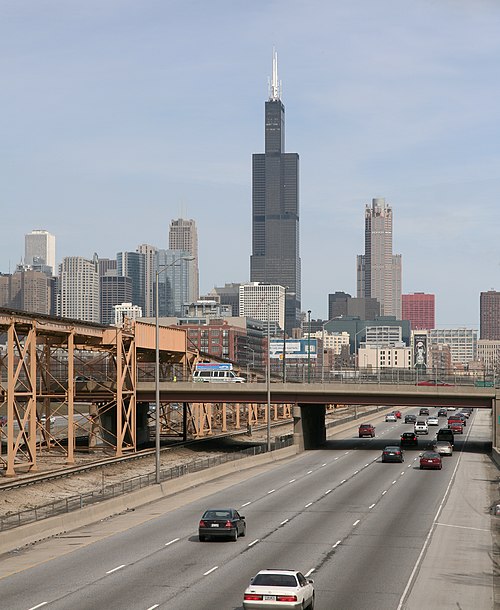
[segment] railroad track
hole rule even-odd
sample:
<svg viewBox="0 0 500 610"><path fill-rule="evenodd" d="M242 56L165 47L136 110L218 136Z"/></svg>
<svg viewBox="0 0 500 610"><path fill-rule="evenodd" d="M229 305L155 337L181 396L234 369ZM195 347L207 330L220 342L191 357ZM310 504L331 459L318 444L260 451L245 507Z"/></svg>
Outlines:
<svg viewBox="0 0 500 610"><path fill-rule="evenodd" d="M130 455L119 457L112 457L99 460L80 466L69 466L36 474L23 476L21 479L0 482L0 491L16 489L71 476L76 474L80 474L125 462L130 462L154 456L156 452L155 448L138 451ZM199 445L205 442L246 435L248 430L239 430L188 441L180 442L168 447L164 447L160 449L162 453L189 446ZM292 423L293 419L288 419L273 423L272 422L271 427L277 427ZM254 431L266 430L266 424L262 424L257 426L253 426Z"/></svg>

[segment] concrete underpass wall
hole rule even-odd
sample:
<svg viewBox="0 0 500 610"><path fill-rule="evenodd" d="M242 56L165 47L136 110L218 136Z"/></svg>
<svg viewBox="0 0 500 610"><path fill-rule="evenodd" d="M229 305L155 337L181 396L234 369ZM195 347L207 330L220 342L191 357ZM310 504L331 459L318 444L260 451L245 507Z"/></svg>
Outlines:
<svg viewBox="0 0 500 610"><path fill-rule="evenodd" d="M492 459L499 469L500 467L500 403L496 400L492 400Z"/></svg>
<svg viewBox="0 0 500 610"><path fill-rule="evenodd" d="M298 445L299 450L305 450L317 448L326 442L326 429L325 424L326 406L322 404L309 404L305 405L299 405L293 408L294 428L294 444Z"/></svg>

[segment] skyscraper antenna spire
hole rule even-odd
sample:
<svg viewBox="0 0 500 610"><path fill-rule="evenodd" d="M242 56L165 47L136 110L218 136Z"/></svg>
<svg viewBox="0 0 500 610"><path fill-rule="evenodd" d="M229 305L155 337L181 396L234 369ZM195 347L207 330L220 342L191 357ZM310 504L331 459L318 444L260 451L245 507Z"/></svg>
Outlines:
<svg viewBox="0 0 500 610"><path fill-rule="evenodd" d="M278 79L278 59L277 52L273 46L272 75L269 90L269 99L272 101L281 100L281 83Z"/></svg>

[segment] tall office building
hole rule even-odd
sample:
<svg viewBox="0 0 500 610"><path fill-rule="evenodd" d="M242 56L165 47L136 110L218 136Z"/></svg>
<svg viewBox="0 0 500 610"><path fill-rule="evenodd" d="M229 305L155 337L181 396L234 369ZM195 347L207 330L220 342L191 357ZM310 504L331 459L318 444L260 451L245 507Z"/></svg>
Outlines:
<svg viewBox="0 0 500 610"><path fill-rule="evenodd" d="M137 247L137 252L144 255L145 267L144 276L145 274L145 307L143 311L146 317L150 317L154 316L154 286L155 262L158 249L154 246L146 244L142 244Z"/></svg>
<svg viewBox="0 0 500 610"><path fill-rule="evenodd" d="M372 206L366 206L365 213L365 254L357 256L357 297L376 298L380 303L382 316L392 315L401 320L401 255L392 254L393 230L393 219L392 208L388 206L383 198L372 199Z"/></svg>
<svg viewBox="0 0 500 610"><path fill-rule="evenodd" d="M188 297L190 282L190 261L184 259L190 255L189 253L181 250L165 250L159 249L156 256L154 273L156 277L156 269L163 270L158 275L158 298L159 304L158 311L158 315L163 317L172 316L180 317L183 315L184 305L190 302Z"/></svg>
<svg viewBox="0 0 500 610"><path fill-rule="evenodd" d="M25 235L25 252L24 263L31 266L36 265L46 265L52 268L51 274L55 275L56 270L55 253L55 236L44 230L34 230L30 233Z"/></svg>
<svg viewBox="0 0 500 610"><path fill-rule="evenodd" d="M500 340L500 292L491 290L486 292L481 292L480 297L480 338L487 340Z"/></svg>
<svg viewBox="0 0 500 610"><path fill-rule="evenodd" d="M239 313L240 317L250 317L261 321L273 323L273 330L277 326L283 330L285 323L285 305L284 301L285 293L283 286L279 285L261 284L254 282L253 283L241 284L239 288Z"/></svg>
<svg viewBox="0 0 500 610"><path fill-rule="evenodd" d="M402 294L402 319L410 321L412 330L430 330L435 328L435 295L422 293Z"/></svg>
<svg viewBox="0 0 500 610"><path fill-rule="evenodd" d="M100 319L99 266L97 254L90 261L81 257L65 257L59 268L59 316L75 319L83 321L99 323Z"/></svg>
<svg viewBox="0 0 500 610"><path fill-rule="evenodd" d="M119 252L117 255L117 276L129 276L132 281L132 304L141 307L141 311L145 311L145 299L146 295L145 290L145 255L139 252Z"/></svg>
<svg viewBox="0 0 500 610"><path fill-rule="evenodd" d="M132 296L132 280L127 276L105 275L100 277L100 320L101 324L111 325L115 323L115 306L125 303L130 303Z"/></svg>
<svg viewBox="0 0 500 610"><path fill-rule="evenodd" d="M285 153L285 109L281 99L281 84L278 79L277 56L273 51L273 67L268 100L265 104L265 154L253 154L252 181L252 254L250 260L250 281L287 287L285 332L291 334L292 329L300 327L301 301L301 264L299 252L299 155L295 153Z"/></svg>
<svg viewBox="0 0 500 610"><path fill-rule="evenodd" d="M199 274L198 251L198 238L195 220L179 219L171 221L169 232L169 249L174 250L181 250L187 252L194 260L188 261L190 269L190 280L188 300L191 302L197 301L199 297Z"/></svg>

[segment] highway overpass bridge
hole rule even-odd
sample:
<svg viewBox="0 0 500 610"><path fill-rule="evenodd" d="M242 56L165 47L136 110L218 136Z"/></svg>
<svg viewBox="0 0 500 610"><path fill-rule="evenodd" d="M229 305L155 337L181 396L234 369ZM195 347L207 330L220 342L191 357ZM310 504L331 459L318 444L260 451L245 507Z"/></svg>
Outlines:
<svg viewBox="0 0 500 610"><path fill-rule="evenodd" d="M492 446L496 456L500 447L500 408L497 400L498 392L496 388L490 387L458 386L430 386L387 384L353 384L337 383L319 384L271 383L268 389L267 383L230 384L179 382L161 382L160 387L160 402L191 403L225 403L290 404L295 405L292 410L294 422L294 441L305 449L317 447L326 440L325 418L326 406L332 404L355 405L414 406L448 407L453 406L492 409ZM138 382L137 387L137 401L155 401L155 384L150 382Z"/></svg>

